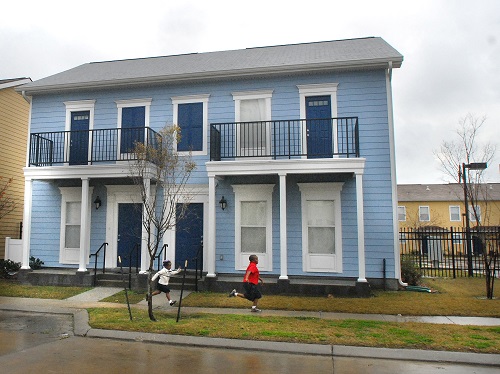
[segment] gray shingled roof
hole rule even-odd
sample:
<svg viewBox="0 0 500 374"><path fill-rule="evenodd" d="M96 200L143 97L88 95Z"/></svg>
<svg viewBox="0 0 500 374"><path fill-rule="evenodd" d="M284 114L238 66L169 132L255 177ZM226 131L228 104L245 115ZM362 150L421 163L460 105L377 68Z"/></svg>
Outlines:
<svg viewBox="0 0 500 374"><path fill-rule="evenodd" d="M393 67L400 67L404 57L381 38L377 37L366 38L254 48L227 51L189 54L137 59L88 63L60 73L33 82L22 87L28 94L60 90L105 87L114 87L122 85L148 84L223 78L227 77L261 75L306 71L318 71L327 69L387 67L390 61Z"/></svg>
<svg viewBox="0 0 500 374"><path fill-rule="evenodd" d="M462 201L464 197L464 194L462 185L455 183L450 184L398 184L397 188L398 192L398 202L414 202L437 201ZM483 184L481 188L485 188L487 199L491 201L500 201L500 183ZM484 194L479 193L479 199L482 201Z"/></svg>

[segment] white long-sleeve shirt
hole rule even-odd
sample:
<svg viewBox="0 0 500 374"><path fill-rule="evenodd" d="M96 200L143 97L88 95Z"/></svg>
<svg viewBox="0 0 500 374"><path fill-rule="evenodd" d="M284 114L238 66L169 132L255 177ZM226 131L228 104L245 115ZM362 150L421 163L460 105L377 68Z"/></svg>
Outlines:
<svg viewBox="0 0 500 374"><path fill-rule="evenodd" d="M163 268L155 274L152 278L152 281L155 281L159 276L160 278L158 282L163 285L168 285L169 283L170 276L175 275L181 272L180 268L176 270L171 270L164 268Z"/></svg>

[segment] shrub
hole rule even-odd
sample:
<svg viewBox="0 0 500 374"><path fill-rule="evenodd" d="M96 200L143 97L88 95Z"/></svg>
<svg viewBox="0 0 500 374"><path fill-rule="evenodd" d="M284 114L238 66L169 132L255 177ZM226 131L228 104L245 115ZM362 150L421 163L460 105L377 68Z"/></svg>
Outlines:
<svg viewBox="0 0 500 374"><path fill-rule="evenodd" d="M21 263L17 263L11 260L2 260L4 259L0 260L0 277L3 278L7 278L10 276L14 275L21 267Z"/></svg>
<svg viewBox="0 0 500 374"><path fill-rule="evenodd" d="M30 256L29 264L30 268L34 270L39 269L44 265L44 264L45 263L38 258L33 257L35 256Z"/></svg>
<svg viewBox="0 0 500 374"><path fill-rule="evenodd" d="M403 255L401 258L401 275L402 281L408 284L414 286L419 284L420 279L422 276L421 270L415 262L413 257L408 255Z"/></svg>

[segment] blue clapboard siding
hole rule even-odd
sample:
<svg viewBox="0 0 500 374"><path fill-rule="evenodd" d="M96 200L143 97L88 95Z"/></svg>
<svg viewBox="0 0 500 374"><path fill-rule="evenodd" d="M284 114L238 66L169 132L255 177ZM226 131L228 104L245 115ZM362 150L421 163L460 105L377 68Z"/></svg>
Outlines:
<svg viewBox="0 0 500 374"><path fill-rule="evenodd" d="M332 74L313 74L291 77L276 77L272 79L246 79L184 85L176 84L142 88L111 90L54 95L41 95L33 97L33 106L31 132L64 130L65 112L64 101L95 100L94 129L117 128L117 113L116 100L151 98L150 126L157 131L173 122L173 109L171 97L190 95L209 94L208 109L208 123L235 121L233 91L272 90L272 119L298 119L300 114L298 85L309 84L338 83L337 102L337 116L359 116L361 156L367 159L363 183L364 191L366 263L367 277L382 277L382 260L387 259L387 277L395 277L389 132L385 74L384 70L339 72ZM50 183L44 183L45 187L36 189L33 217L32 253L44 254L51 266L57 266L59 246L60 206L59 190ZM234 199L231 183L237 182L237 178L229 178L219 182L216 192L216 202L223 194L230 203L225 212L217 208L216 270L221 273L234 273ZM356 197L355 182L352 178L344 184L342 192L343 271L339 276L358 277ZM287 224L288 246L288 274L293 275L304 275L302 268L302 257L300 192L294 177L287 177L288 220ZM105 190L102 182L96 182L93 198L99 195L103 201L103 208L92 212L92 223L91 252L99 247L105 239ZM273 195L273 274L280 274L279 221L279 209L278 178ZM208 154L194 157L197 167L188 183L208 184L205 163L210 160ZM46 207L55 218L45 220ZM38 197L49 200L39 203ZM314 273L315 276L335 274Z"/></svg>

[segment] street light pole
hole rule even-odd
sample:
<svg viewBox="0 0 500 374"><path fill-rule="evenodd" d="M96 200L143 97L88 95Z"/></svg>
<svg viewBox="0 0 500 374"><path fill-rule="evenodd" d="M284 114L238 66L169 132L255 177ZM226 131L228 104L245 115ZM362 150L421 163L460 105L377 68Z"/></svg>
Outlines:
<svg viewBox="0 0 500 374"><path fill-rule="evenodd" d="M472 248L470 228L470 224L468 196L467 173L466 169L473 170L483 170L487 168L487 163L470 163L468 164L462 163L462 175L464 194L465 213L466 237L466 249L468 261L468 276L473 277L472 255ZM474 203L473 201L470 202Z"/></svg>
<svg viewBox="0 0 500 374"><path fill-rule="evenodd" d="M465 226L466 230L465 234L466 244L466 250L468 262L468 276L471 277L473 276L472 257L471 239L470 232L470 221L468 205L468 196L467 177L466 173L467 173L466 163L462 163L462 176L464 193L465 215Z"/></svg>

